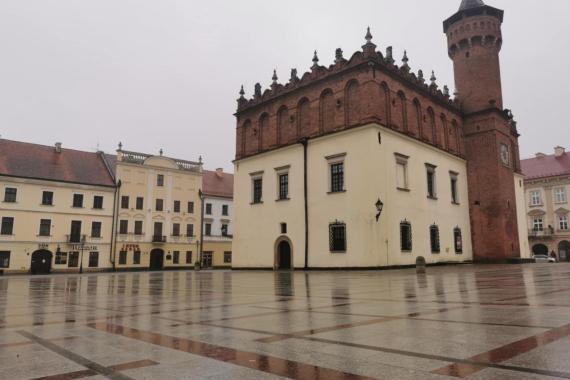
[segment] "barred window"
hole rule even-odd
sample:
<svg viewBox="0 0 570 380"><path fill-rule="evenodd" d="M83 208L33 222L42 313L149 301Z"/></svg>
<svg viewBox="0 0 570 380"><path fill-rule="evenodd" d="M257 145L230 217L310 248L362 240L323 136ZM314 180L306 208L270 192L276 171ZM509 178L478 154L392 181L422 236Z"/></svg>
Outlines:
<svg viewBox="0 0 570 380"><path fill-rule="evenodd" d="M340 192L344 191L344 162L330 164L331 182L331 192Z"/></svg>
<svg viewBox="0 0 570 380"><path fill-rule="evenodd" d="M289 186L288 173L284 173L279 175L279 200L284 200L288 199L289 196L288 191Z"/></svg>
<svg viewBox="0 0 570 380"><path fill-rule="evenodd" d="M401 251L403 251L407 252L412 251L412 227L410 223L406 221L400 223L401 248Z"/></svg>
<svg viewBox="0 0 570 380"><path fill-rule="evenodd" d="M331 252L346 252L346 224L336 222L329 225L329 243Z"/></svg>
<svg viewBox="0 0 570 380"><path fill-rule="evenodd" d="M462 233L461 229L457 227L457 228L454 229L454 241L455 251L458 255L459 254L463 253L462 234Z"/></svg>
<svg viewBox="0 0 570 380"><path fill-rule="evenodd" d="M430 227L430 238L431 252L434 253L440 253L440 243L439 228L437 225L433 225L431 226Z"/></svg>

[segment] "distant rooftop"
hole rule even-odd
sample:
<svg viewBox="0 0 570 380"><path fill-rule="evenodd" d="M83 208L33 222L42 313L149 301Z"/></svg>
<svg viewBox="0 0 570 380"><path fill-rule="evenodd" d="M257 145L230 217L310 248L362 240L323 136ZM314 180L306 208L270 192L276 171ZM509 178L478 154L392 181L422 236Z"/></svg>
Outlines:
<svg viewBox="0 0 570 380"><path fill-rule="evenodd" d="M232 173L226 173L219 169L215 171L203 170L203 191L206 196L214 196L226 198L233 198L233 179L234 177Z"/></svg>
<svg viewBox="0 0 570 380"><path fill-rule="evenodd" d="M555 150L555 154L549 155L539 153L533 158L521 160L522 173L525 175L527 180L552 177L564 175L570 175L570 153L567 153L564 148L558 146Z"/></svg>

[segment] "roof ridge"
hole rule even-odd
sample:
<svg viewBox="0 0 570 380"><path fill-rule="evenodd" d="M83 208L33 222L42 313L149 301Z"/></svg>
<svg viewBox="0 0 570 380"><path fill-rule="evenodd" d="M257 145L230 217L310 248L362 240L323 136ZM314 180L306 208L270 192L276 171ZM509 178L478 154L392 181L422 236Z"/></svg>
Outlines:
<svg viewBox="0 0 570 380"><path fill-rule="evenodd" d="M30 142L10 139L0 138L0 142L3 141L14 143L29 145L38 146L36 147L50 148L55 149L55 145L49 145ZM82 150L74 148L69 148L62 146L62 151L66 150L68 151L72 151L84 153L92 154L96 155L100 152L92 152L84 150ZM106 152L100 151L101 152L105 153Z"/></svg>

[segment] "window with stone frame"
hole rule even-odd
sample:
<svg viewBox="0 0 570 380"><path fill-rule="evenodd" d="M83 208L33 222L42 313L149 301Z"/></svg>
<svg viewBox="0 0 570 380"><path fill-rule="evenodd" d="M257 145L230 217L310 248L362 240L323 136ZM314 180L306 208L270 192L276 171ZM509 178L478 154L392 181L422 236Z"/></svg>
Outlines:
<svg viewBox="0 0 570 380"><path fill-rule="evenodd" d="M156 199L155 206L155 211L163 211L163 199Z"/></svg>
<svg viewBox="0 0 570 380"><path fill-rule="evenodd" d="M430 242L431 252L434 253L440 253L440 244L439 227L435 224L431 226L429 231L430 233Z"/></svg>
<svg viewBox="0 0 570 380"><path fill-rule="evenodd" d="M186 264L191 264L192 262L192 251L186 251Z"/></svg>
<svg viewBox="0 0 570 380"><path fill-rule="evenodd" d="M193 214L194 212L194 202L190 201L189 201L187 205L187 211L189 214Z"/></svg>
<svg viewBox="0 0 570 380"><path fill-rule="evenodd" d="M128 220L120 220L119 223L119 234L125 235L128 234Z"/></svg>
<svg viewBox="0 0 570 380"><path fill-rule="evenodd" d="M180 258L180 252L178 251L173 251L173 264L179 264Z"/></svg>
<svg viewBox="0 0 570 380"><path fill-rule="evenodd" d="M535 190L530 192L530 205L533 206L537 206L542 205L541 194L542 193L538 190Z"/></svg>
<svg viewBox="0 0 570 380"><path fill-rule="evenodd" d="M15 203L17 199L17 189L15 188L6 187L5 189L4 202L9 203Z"/></svg>
<svg viewBox="0 0 570 380"><path fill-rule="evenodd" d="M346 224L341 222L336 221L336 222L329 224L329 248L330 252L335 253L342 253L346 252L347 248L346 235Z"/></svg>
<svg viewBox="0 0 570 380"><path fill-rule="evenodd" d="M127 251L120 251L119 254L119 265L126 265L127 263Z"/></svg>
<svg viewBox="0 0 570 380"><path fill-rule="evenodd" d="M221 232L222 236L226 237L227 235L228 237L228 224L225 224L225 223L221 225Z"/></svg>
<svg viewBox="0 0 570 380"><path fill-rule="evenodd" d="M252 184L253 190L252 201L255 205L256 204L262 203L263 189L263 181L261 177L257 177L259 178L254 178Z"/></svg>
<svg viewBox="0 0 570 380"><path fill-rule="evenodd" d="M396 179L397 189L406 191L409 190L408 173L408 161L409 157L401 154L395 153L396 165Z"/></svg>
<svg viewBox="0 0 570 380"><path fill-rule="evenodd" d="M75 268L79 266L79 252L75 251L73 252L69 252L68 265L68 267L73 268Z"/></svg>
<svg viewBox="0 0 570 380"><path fill-rule="evenodd" d="M533 231L543 231L544 229L544 222L542 217L536 217L534 218L533 219Z"/></svg>
<svg viewBox="0 0 570 380"><path fill-rule="evenodd" d="M41 219L40 221L39 232L39 236L44 237L49 237L51 234L51 220L49 219Z"/></svg>
<svg viewBox="0 0 570 380"><path fill-rule="evenodd" d="M205 223L205 230L204 234L207 236L211 236L211 234L212 224L210 223Z"/></svg>
<svg viewBox="0 0 570 380"><path fill-rule="evenodd" d="M160 174L158 174L157 177L157 186L159 187L163 187L164 185L164 175Z"/></svg>
<svg viewBox="0 0 570 380"><path fill-rule="evenodd" d="M137 210L143 210L144 206L144 198L142 197L137 197L136 200L136 205L135 205Z"/></svg>
<svg viewBox="0 0 570 380"><path fill-rule="evenodd" d="M47 206L52 206L53 204L53 197L54 193L51 191L43 191L42 194L42 205Z"/></svg>
<svg viewBox="0 0 570 380"><path fill-rule="evenodd" d="M231 251L227 251L225 252L224 253L224 263L228 264L232 262L232 253Z"/></svg>
<svg viewBox="0 0 570 380"><path fill-rule="evenodd" d="M559 230L563 231L567 231L569 228L568 215L559 215Z"/></svg>
<svg viewBox="0 0 570 380"><path fill-rule="evenodd" d="M0 225L0 235L11 235L13 234L14 224L14 218L12 217L2 217Z"/></svg>
<svg viewBox="0 0 570 380"><path fill-rule="evenodd" d="M73 196L73 200L72 207L77 208L82 208L83 206L83 198L84 198L83 194L74 194Z"/></svg>
<svg viewBox="0 0 570 380"><path fill-rule="evenodd" d="M330 193L336 193L345 191L344 162L339 162L329 163L330 177Z"/></svg>
<svg viewBox="0 0 570 380"><path fill-rule="evenodd" d="M67 263L67 252L63 252L59 250L57 250L55 256L55 264L60 265L66 265Z"/></svg>
<svg viewBox="0 0 570 380"><path fill-rule="evenodd" d="M93 203L93 209L103 209L103 203L104 199L103 196L94 196Z"/></svg>
<svg viewBox="0 0 570 380"><path fill-rule="evenodd" d="M92 221L91 236L91 237L96 238L101 238L102 223L100 222L94 221L93 223Z"/></svg>
<svg viewBox="0 0 570 380"><path fill-rule="evenodd" d="M436 166L430 164L426 164L426 171L427 193L427 197L431 199L437 199L436 173Z"/></svg>
<svg viewBox="0 0 570 380"><path fill-rule="evenodd" d="M450 177L451 195L451 199L452 203L456 205L459 204L458 183L458 178L459 174L454 172L450 172Z"/></svg>
<svg viewBox="0 0 570 380"><path fill-rule="evenodd" d="M555 203L559 204L568 202L567 201L566 190L564 187L560 187L562 188L558 188L554 189L554 199Z"/></svg>
<svg viewBox="0 0 570 380"><path fill-rule="evenodd" d="M10 264L10 251L0 251L0 268L9 268Z"/></svg>
<svg viewBox="0 0 570 380"><path fill-rule="evenodd" d="M411 252L412 250L412 228L411 223L405 220L404 221L400 223L400 229L401 251L403 252Z"/></svg>
<svg viewBox="0 0 570 380"><path fill-rule="evenodd" d="M176 236L174 237L180 236L180 224L178 223L173 223L172 236Z"/></svg>
<svg viewBox="0 0 570 380"><path fill-rule="evenodd" d="M456 227L454 230L454 246L456 254L460 254L463 253L463 249L462 232L460 228Z"/></svg>
<svg viewBox="0 0 570 380"><path fill-rule="evenodd" d="M99 259L99 252L93 251L91 252L89 252L89 260L88 265L90 268L94 268L98 267Z"/></svg>
<svg viewBox="0 0 570 380"><path fill-rule="evenodd" d="M194 235L194 225L192 224L187 224L186 229L186 236L189 237L193 237Z"/></svg>
<svg viewBox="0 0 570 380"><path fill-rule="evenodd" d="M179 200L175 200L173 206L173 212L176 213L180 213L181 207L180 201Z"/></svg>
<svg viewBox="0 0 570 380"><path fill-rule="evenodd" d="M138 265L140 264L141 252L137 250L133 252L133 263L134 265Z"/></svg>
<svg viewBox="0 0 570 380"><path fill-rule="evenodd" d="M212 204L210 203L206 203L205 208L205 214L208 215L212 215Z"/></svg>
<svg viewBox="0 0 570 380"><path fill-rule="evenodd" d="M225 204L223 205L222 206L222 215L224 216L228 216L229 214L229 205Z"/></svg>
<svg viewBox="0 0 570 380"><path fill-rule="evenodd" d="M134 224L134 234L137 235L143 235L143 221L139 220L136 220Z"/></svg>
<svg viewBox="0 0 570 380"><path fill-rule="evenodd" d="M289 199L289 174L286 172L282 173L278 173L278 200L285 200Z"/></svg>

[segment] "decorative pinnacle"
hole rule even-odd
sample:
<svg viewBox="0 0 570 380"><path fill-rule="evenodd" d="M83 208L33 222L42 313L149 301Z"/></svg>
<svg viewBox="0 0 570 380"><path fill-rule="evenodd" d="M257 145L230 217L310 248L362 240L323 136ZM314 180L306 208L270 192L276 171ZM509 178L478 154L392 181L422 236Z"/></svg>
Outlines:
<svg viewBox="0 0 570 380"><path fill-rule="evenodd" d="M386 48L386 55L385 59L389 64L393 64L394 63L393 54L393 50L392 46L390 46Z"/></svg>
<svg viewBox="0 0 570 380"><path fill-rule="evenodd" d="M290 77L291 82L299 81L298 72L296 68L292 68L291 71L291 79Z"/></svg>
<svg viewBox="0 0 570 380"><path fill-rule="evenodd" d="M367 33L365 37L365 38L367 42L367 43L371 43L373 37L370 30L370 28L368 25L367 29Z"/></svg>
<svg viewBox="0 0 570 380"><path fill-rule="evenodd" d="M118 145L118 150L122 150L123 145L122 142L119 142Z"/></svg>
<svg viewBox="0 0 570 380"><path fill-rule="evenodd" d="M335 52L335 63L339 63L340 62L344 59L343 54L343 50L341 48L337 48Z"/></svg>
<svg viewBox="0 0 570 380"><path fill-rule="evenodd" d="M418 72L418 79L421 83L425 83L425 80L423 70L420 69Z"/></svg>
<svg viewBox="0 0 570 380"><path fill-rule="evenodd" d="M243 85L241 85L241 88L239 92L240 95L240 99L244 99L245 92L244 89Z"/></svg>
<svg viewBox="0 0 570 380"><path fill-rule="evenodd" d="M319 60L317 52L317 50L315 50L314 53L313 60L312 58L313 66L313 67L317 67L318 65Z"/></svg>
<svg viewBox="0 0 570 380"><path fill-rule="evenodd" d="M432 71L432 75L431 73L430 81L432 86L436 86L436 81L437 79L433 70Z"/></svg>
<svg viewBox="0 0 570 380"><path fill-rule="evenodd" d="M402 59L403 64L402 67L403 69L408 70L410 69L410 66L408 65L409 59L407 55L407 51L405 49L404 54L404 55Z"/></svg>
<svg viewBox="0 0 570 380"><path fill-rule="evenodd" d="M277 84L278 77L275 69L274 69L272 78L273 84Z"/></svg>
<svg viewBox="0 0 570 380"><path fill-rule="evenodd" d="M446 84L443 89L443 91L444 95L449 97L450 95L450 91L448 86Z"/></svg>

